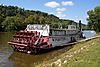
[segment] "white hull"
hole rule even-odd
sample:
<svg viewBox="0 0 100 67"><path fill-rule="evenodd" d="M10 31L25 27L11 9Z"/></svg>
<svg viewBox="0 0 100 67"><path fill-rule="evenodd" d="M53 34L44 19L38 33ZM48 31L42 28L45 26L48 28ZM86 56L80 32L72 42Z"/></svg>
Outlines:
<svg viewBox="0 0 100 67"><path fill-rule="evenodd" d="M52 47L61 46L65 46L63 45L67 44L72 41L72 37L75 38L73 39L77 41L80 37L80 35L78 34L74 34L72 35L60 36L50 36L49 39L49 43L52 44Z"/></svg>

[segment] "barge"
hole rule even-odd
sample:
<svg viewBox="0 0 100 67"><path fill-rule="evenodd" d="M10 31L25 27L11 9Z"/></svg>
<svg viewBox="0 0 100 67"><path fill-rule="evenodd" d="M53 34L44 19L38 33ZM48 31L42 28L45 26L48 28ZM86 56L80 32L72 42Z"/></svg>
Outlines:
<svg viewBox="0 0 100 67"><path fill-rule="evenodd" d="M68 29L64 29L60 28L62 29L59 29L55 28L57 29L51 28L50 27L50 26L46 24L46 25L35 24L31 25L30 24L28 25L27 26L25 30L21 30L15 33L15 35L14 35L12 40L9 42L8 42L14 50L28 53L35 53L35 54L39 52L40 50L44 49L48 49L60 46L65 46L66 43L66 45L70 42L72 42L76 41L81 38L82 34L82 32L75 28L77 27L74 25L68 25Z"/></svg>

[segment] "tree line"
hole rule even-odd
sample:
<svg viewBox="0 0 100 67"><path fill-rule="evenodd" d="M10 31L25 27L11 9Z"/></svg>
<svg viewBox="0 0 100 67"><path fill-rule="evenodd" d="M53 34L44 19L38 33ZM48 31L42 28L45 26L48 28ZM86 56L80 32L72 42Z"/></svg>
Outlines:
<svg viewBox="0 0 100 67"><path fill-rule="evenodd" d="M27 24L49 24L51 27L56 28L63 26L61 27L66 28L67 28L67 25L73 24L77 24L75 25L79 24L73 21L74 20L70 20L68 19L69 20L61 19L60 19L54 15L46 13L40 11L30 10L26 10L23 8L22 8L15 6L6 6L0 5L0 31L17 31L22 30L26 28Z"/></svg>
<svg viewBox="0 0 100 67"><path fill-rule="evenodd" d="M100 32L100 6L96 6L94 9L90 10L87 12L88 16L87 21L88 19L88 28L91 29L95 30L96 32Z"/></svg>

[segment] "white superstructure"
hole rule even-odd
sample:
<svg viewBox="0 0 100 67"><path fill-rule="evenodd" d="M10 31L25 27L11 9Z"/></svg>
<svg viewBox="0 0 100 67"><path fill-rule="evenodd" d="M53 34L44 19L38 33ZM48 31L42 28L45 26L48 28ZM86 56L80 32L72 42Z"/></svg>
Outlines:
<svg viewBox="0 0 100 67"><path fill-rule="evenodd" d="M32 25L29 24L29 26L28 24L26 30L29 31L35 31L40 32L40 35L45 36L49 36L49 25L40 25L36 24Z"/></svg>
<svg viewBox="0 0 100 67"><path fill-rule="evenodd" d="M62 45L70 42L73 40L77 40L80 36L80 34L78 30L77 30L75 25L68 25L68 29L52 29L54 28L51 29L49 25L45 24L47 25L40 25L36 24L32 25L29 24L29 26L28 24L26 30L29 31L35 31L40 32L40 35L44 36L48 36L49 38L49 43L52 44L53 47L58 46L64 46Z"/></svg>

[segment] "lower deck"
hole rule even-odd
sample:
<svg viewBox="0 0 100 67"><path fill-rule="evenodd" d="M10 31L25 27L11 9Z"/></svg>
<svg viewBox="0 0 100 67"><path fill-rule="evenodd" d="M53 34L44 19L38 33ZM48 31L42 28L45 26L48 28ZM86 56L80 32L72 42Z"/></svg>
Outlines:
<svg viewBox="0 0 100 67"><path fill-rule="evenodd" d="M49 43L52 44L52 47L59 46L63 46L63 44L67 44L67 43L76 41L80 39L80 34L79 33L77 34L70 35L62 36L49 36Z"/></svg>

